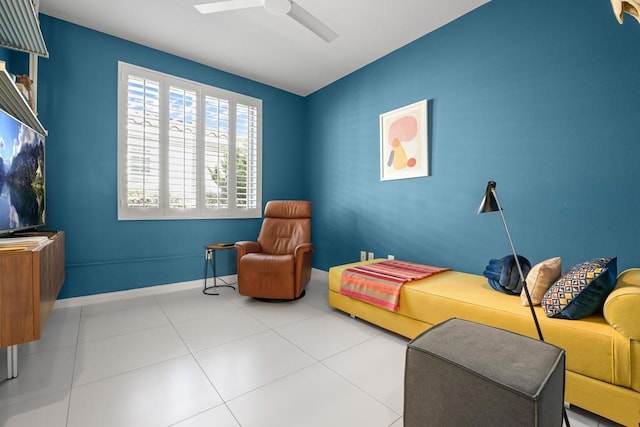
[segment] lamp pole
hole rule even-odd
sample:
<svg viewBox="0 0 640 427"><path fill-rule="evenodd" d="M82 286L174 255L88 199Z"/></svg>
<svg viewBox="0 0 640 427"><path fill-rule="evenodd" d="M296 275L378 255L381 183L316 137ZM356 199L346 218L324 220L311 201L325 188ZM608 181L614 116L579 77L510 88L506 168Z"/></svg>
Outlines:
<svg viewBox="0 0 640 427"><path fill-rule="evenodd" d="M544 341L543 335L538 321L527 285L518 257L501 207L495 188L495 183L490 189L492 197L494 198L504 226L515 261L520 280L523 285L523 289L525 293L536 328L540 340Z"/></svg>
<svg viewBox="0 0 640 427"><path fill-rule="evenodd" d="M527 285L518 256L513 243L495 188L497 183L493 181L489 181L487 187L484 198L478 210L478 213L491 212L497 210L500 214L508 239L514 257L520 280L522 284L536 328L540 341L544 341L543 335L539 324ZM566 426L570 427L570 423L564 406L563 404L562 409L563 420Z"/></svg>

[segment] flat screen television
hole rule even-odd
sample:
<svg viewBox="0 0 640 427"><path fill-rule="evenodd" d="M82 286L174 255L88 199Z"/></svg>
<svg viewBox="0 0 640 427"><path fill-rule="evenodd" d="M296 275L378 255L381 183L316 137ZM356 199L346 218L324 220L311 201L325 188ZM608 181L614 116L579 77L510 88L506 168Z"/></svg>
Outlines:
<svg viewBox="0 0 640 427"><path fill-rule="evenodd" d="M19 231L37 228L45 224L45 160L44 136L38 133L26 125L0 109L0 236L6 236Z"/></svg>

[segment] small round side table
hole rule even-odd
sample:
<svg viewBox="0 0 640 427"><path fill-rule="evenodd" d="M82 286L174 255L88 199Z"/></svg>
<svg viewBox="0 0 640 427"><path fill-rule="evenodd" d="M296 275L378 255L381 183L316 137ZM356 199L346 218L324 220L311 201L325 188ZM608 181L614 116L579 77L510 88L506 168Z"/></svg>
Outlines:
<svg viewBox="0 0 640 427"><path fill-rule="evenodd" d="M215 244L210 244L205 246L205 259L204 282L203 294L208 295L220 295L216 292L211 292L208 290L224 287L229 287L235 289L234 284L236 283L229 283L217 276L216 261L216 251L235 249L234 243L217 243ZM207 287L207 280L209 264L211 264L213 275L212 279L214 284L211 286ZM221 281L223 284L219 286L218 281Z"/></svg>

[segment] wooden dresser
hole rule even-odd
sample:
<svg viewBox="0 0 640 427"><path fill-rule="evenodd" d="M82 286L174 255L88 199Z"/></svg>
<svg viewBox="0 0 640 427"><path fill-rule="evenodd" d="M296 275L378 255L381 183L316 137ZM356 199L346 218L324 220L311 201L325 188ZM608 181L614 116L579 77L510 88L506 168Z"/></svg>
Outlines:
<svg viewBox="0 0 640 427"><path fill-rule="evenodd" d="M34 236L44 236L48 238L35 246L25 245L26 249L11 251L0 251L0 347L11 347L23 343L40 339L45 325L51 313L57 297L65 278L64 259L64 232L43 232L25 233L25 237ZM22 246L18 242L15 246Z"/></svg>

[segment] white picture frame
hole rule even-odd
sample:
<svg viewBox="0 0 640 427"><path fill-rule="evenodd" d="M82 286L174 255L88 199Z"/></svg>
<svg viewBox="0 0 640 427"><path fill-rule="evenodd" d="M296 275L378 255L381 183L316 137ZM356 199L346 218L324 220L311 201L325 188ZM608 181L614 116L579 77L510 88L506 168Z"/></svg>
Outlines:
<svg viewBox="0 0 640 427"><path fill-rule="evenodd" d="M380 115L380 180L385 181L429 176L428 127L428 119L427 100L423 100L385 113Z"/></svg>

